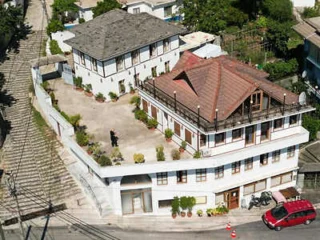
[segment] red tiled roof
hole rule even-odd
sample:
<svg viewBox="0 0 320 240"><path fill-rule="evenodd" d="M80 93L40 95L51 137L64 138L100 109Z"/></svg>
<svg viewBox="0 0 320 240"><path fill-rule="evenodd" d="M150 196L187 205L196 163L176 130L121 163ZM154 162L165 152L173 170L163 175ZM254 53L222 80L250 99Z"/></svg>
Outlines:
<svg viewBox="0 0 320 240"><path fill-rule="evenodd" d="M226 56L222 56L210 59L202 59L187 51L181 57L179 61L171 72L160 76L154 80L157 87L172 97L175 90L177 101L178 101L197 113L197 106L200 105L200 115L204 118L211 122L215 119L215 110L219 109L219 120L223 120L229 117L256 89L260 89L268 94L273 98L281 102L283 101L283 94L286 93L286 104L298 103L298 96L273 83L265 78L269 75L264 72L256 69L248 65L232 59Z"/></svg>

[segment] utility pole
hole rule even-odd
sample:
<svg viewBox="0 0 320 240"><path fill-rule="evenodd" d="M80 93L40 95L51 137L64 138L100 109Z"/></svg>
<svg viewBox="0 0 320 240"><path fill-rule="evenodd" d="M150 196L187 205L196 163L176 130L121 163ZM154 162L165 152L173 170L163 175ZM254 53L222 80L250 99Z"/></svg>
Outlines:
<svg viewBox="0 0 320 240"><path fill-rule="evenodd" d="M52 204L50 200L49 202L49 206L47 218L46 222L41 238L41 240L44 240L45 238L46 232L48 227L51 211L52 213Z"/></svg>
<svg viewBox="0 0 320 240"><path fill-rule="evenodd" d="M5 240L5 237L4 232L2 227L2 223L0 220L0 232L1 240Z"/></svg>
<svg viewBox="0 0 320 240"><path fill-rule="evenodd" d="M23 225L21 219L21 213L18 201L17 192L15 181L14 177L12 172L10 173L5 173L7 177L6 180L7 185L9 192L10 190L10 195L14 198L18 212L18 221L20 228L21 234L20 238L22 239L20 240L24 240L24 232Z"/></svg>

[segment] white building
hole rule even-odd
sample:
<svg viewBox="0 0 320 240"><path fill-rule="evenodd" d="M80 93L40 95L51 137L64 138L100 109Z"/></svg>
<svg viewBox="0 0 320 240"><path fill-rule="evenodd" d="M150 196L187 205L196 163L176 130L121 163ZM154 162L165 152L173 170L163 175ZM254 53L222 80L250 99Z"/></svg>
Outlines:
<svg viewBox="0 0 320 240"><path fill-rule="evenodd" d="M79 9L79 13L78 11L79 17L79 18L83 18L86 21L92 20L93 19L93 15L92 8L97 6L97 3L103 0L79 0L75 2L75 4Z"/></svg>
<svg viewBox="0 0 320 240"><path fill-rule="evenodd" d="M143 12L146 12L163 20L168 21L180 21L182 17L179 11L182 5L182 1L180 0L119 0L120 3L123 4L123 8L127 10L127 12L132 13L130 14L135 14Z"/></svg>
<svg viewBox="0 0 320 240"><path fill-rule="evenodd" d="M315 5L316 0L291 0L293 4L294 7L314 7Z"/></svg>
<svg viewBox="0 0 320 240"><path fill-rule="evenodd" d="M182 28L163 21L146 13L133 15L121 10L113 10L90 21L77 26L70 30L76 36L64 42L72 47L75 72L75 76L83 78L83 84L91 84L93 93L96 94L100 91L108 100L110 92L115 92L118 96L130 91L130 86L135 87L136 81L157 76L162 73L170 71L175 65L179 58L179 42L178 35L186 31Z"/></svg>

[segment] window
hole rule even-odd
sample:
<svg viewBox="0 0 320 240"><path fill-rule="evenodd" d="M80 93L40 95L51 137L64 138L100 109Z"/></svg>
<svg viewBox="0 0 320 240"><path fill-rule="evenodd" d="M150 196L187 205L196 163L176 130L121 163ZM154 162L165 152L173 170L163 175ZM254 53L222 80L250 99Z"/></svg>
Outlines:
<svg viewBox="0 0 320 240"><path fill-rule="evenodd" d="M136 50L131 53L132 61L132 65L138 64L140 60L139 57L139 50Z"/></svg>
<svg viewBox="0 0 320 240"><path fill-rule="evenodd" d="M155 107L151 105L151 113L152 119L153 117L156 121L157 119L157 111L156 107Z"/></svg>
<svg viewBox="0 0 320 240"><path fill-rule="evenodd" d="M159 200L158 203L159 208L166 208L171 207L171 204L173 200L171 199L167 200Z"/></svg>
<svg viewBox="0 0 320 240"><path fill-rule="evenodd" d="M225 133L218 133L220 134L215 134L215 144L218 145L216 144L221 144L225 142Z"/></svg>
<svg viewBox="0 0 320 240"><path fill-rule="evenodd" d="M274 128L275 130L281 128L282 128L283 124L283 119L278 119L274 120Z"/></svg>
<svg viewBox="0 0 320 240"><path fill-rule="evenodd" d="M157 185L166 185L168 184L167 173L168 172L163 172L165 173L157 173Z"/></svg>
<svg viewBox="0 0 320 240"><path fill-rule="evenodd" d="M199 197L195 197L196 203L197 204L206 204L207 202L207 197L205 196L197 196Z"/></svg>
<svg viewBox="0 0 320 240"><path fill-rule="evenodd" d="M196 172L196 182L202 182L206 181L206 169L197 169Z"/></svg>
<svg viewBox="0 0 320 240"><path fill-rule="evenodd" d="M253 158L249 158L245 160L245 171L253 169Z"/></svg>
<svg viewBox="0 0 320 240"><path fill-rule="evenodd" d="M236 162L232 163L232 174L235 174L240 172L241 161Z"/></svg>
<svg viewBox="0 0 320 240"><path fill-rule="evenodd" d="M170 50L170 43L169 39L165 39L164 41L163 39L163 46L164 52L166 52Z"/></svg>
<svg viewBox="0 0 320 240"><path fill-rule="evenodd" d="M270 136L270 130L269 132L270 127L270 123L269 122L265 122L261 124L261 141L268 140Z"/></svg>
<svg viewBox="0 0 320 240"><path fill-rule="evenodd" d="M124 67L123 56L119 56L121 57L117 57L116 60L116 65L117 71L120 71L124 69Z"/></svg>
<svg viewBox="0 0 320 240"><path fill-rule="evenodd" d="M170 62L168 61L166 62L165 63L165 71L166 73L170 72Z"/></svg>
<svg viewBox="0 0 320 240"><path fill-rule="evenodd" d="M275 151L272 153L272 162L274 163L275 162L279 162L280 160L281 151L279 150Z"/></svg>
<svg viewBox="0 0 320 240"><path fill-rule="evenodd" d="M245 130L245 138L246 144L250 144L254 143L255 139L255 127L253 126L248 126L250 127L246 127Z"/></svg>
<svg viewBox="0 0 320 240"><path fill-rule="evenodd" d="M151 68L151 73L152 77L157 77L157 67L155 66Z"/></svg>
<svg viewBox="0 0 320 240"><path fill-rule="evenodd" d="M85 58L84 53L80 52L80 57L82 66L83 65L85 65Z"/></svg>
<svg viewBox="0 0 320 240"><path fill-rule="evenodd" d="M221 203L222 202L224 202L224 193L219 193L215 195L215 204L217 205Z"/></svg>
<svg viewBox="0 0 320 240"><path fill-rule="evenodd" d="M292 181L292 172L288 172L290 173L287 173L275 176L271 178L271 187L277 186L282 184L287 183Z"/></svg>
<svg viewBox="0 0 320 240"><path fill-rule="evenodd" d="M200 147L207 145L206 144L207 136L203 134L201 134L200 137Z"/></svg>
<svg viewBox="0 0 320 240"><path fill-rule="evenodd" d="M298 119L298 115L293 115L295 116L290 116L289 121L290 126L298 124L297 123Z"/></svg>
<svg viewBox="0 0 320 240"><path fill-rule="evenodd" d="M215 179L223 178L224 176L224 166L220 166L220 167L215 168Z"/></svg>
<svg viewBox="0 0 320 240"><path fill-rule="evenodd" d="M97 60L93 58L91 58L92 60L93 70L96 71L97 71Z"/></svg>
<svg viewBox="0 0 320 240"><path fill-rule="evenodd" d="M244 186L244 195L248 195L253 193L261 191L266 189L266 179L265 179L263 180L262 180L252 183L245 185Z"/></svg>
<svg viewBox="0 0 320 240"><path fill-rule="evenodd" d="M186 129L185 130L185 141L191 145L192 145L192 137L191 132Z"/></svg>
<svg viewBox="0 0 320 240"><path fill-rule="evenodd" d="M232 139L233 141L241 138L242 136L242 129L240 128L241 129L236 129L232 131Z"/></svg>
<svg viewBox="0 0 320 240"><path fill-rule="evenodd" d="M295 156L295 146L290 146L292 147L288 147L287 150L287 158L291 158Z"/></svg>
<svg viewBox="0 0 320 240"><path fill-rule="evenodd" d="M258 91L256 92L251 95L252 107L252 111L260 111L261 109L262 104L262 100L263 92L262 91Z"/></svg>
<svg viewBox="0 0 320 240"><path fill-rule="evenodd" d="M260 155L260 166L264 166L268 164L268 153Z"/></svg>
<svg viewBox="0 0 320 240"><path fill-rule="evenodd" d="M172 6L166 6L168 7L164 7L164 17L168 17L172 15Z"/></svg>
<svg viewBox="0 0 320 240"><path fill-rule="evenodd" d="M149 47L149 49L150 57L154 57L157 56L157 47L155 42L153 45L152 43Z"/></svg>
<svg viewBox="0 0 320 240"><path fill-rule="evenodd" d="M140 8L139 7L137 8L133 8L133 14L137 14L140 13Z"/></svg>
<svg viewBox="0 0 320 240"><path fill-rule="evenodd" d="M180 124L179 124L176 122L174 122L174 132L176 135L181 136L180 128Z"/></svg>
<svg viewBox="0 0 320 240"><path fill-rule="evenodd" d="M177 176L177 183L187 183L187 171L178 171L176 172Z"/></svg>

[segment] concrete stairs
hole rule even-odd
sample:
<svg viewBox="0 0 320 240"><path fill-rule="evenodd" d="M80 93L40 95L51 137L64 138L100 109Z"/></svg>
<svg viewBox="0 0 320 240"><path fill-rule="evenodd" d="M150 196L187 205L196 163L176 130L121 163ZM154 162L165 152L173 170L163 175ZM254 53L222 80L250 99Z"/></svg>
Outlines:
<svg viewBox="0 0 320 240"><path fill-rule="evenodd" d="M53 133L49 130L45 131L44 133L40 131L33 118L29 96L29 87L31 83L30 60L39 57L40 48L42 40L47 38L44 31L38 31L28 35L26 40L21 41L18 53L9 53L8 58L0 66L0 71L5 75L5 81L2 91L7 95L6 99L11 99L11 103L5 107L5 119L10 122L11 129L3 148L3 160L6 172L12 171L14 175L17 174L15 181L17 186L19 205L23 214L25 214L42 209L47 206L46 200L52 200L53 204L58 204L82 192L81 191L67 170L63 162L57 153L57 149L60 146ZM6 189L1 200L0 211L0 216L3 220L7 218L11 215L5 213L11 210L16 209L16 205Z"/></svg>

